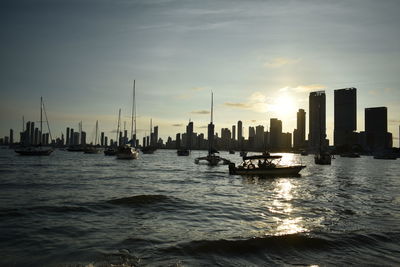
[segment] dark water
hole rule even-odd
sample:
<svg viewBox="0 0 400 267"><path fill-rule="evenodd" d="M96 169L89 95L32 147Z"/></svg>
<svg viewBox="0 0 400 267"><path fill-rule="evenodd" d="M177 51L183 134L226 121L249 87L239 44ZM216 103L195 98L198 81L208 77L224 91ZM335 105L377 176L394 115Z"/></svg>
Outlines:
<svg viewBox="0 0 400 267"><path fill-rule="evenodd" d="M0 150L0 266L143 266L147 265L166 266L186 266L311 265L400 265L400 160L393 161L375 160L370 157L355 159L336 158L330 166L317 166L312 163L312 156L300 157L307 166L301 177L266 179L230 176L226 166L211 167L193 164L194 158L205 153L195 152L189 157L177 157L175 151L158 151L153 155L143 155L136 161L119 161L112 157L57 151L49 157L19 157L11 150ZM285 154L285 160L300 159L299 155ZM239 155L229 155L221 153L239 163Z"/></svg>

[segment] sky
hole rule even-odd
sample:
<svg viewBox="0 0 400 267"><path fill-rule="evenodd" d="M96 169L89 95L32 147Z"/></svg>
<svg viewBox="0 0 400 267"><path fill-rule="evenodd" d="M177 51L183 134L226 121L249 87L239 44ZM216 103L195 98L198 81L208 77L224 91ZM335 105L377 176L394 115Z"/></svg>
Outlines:
<svg viewBox="0 0 400 267"><path fill-rule="evenodd" d="M151 117L154 125L159 125L159 135L166 141L167 137L183 131L189 120L193 120L196 133L206 133L205 127L210 121L210 97L214 92L214 123L219 134L221 128L230 127L242 119L247 137L249 126L263 125L268 128L270 118L282 119L284 132L292 132L296 125L296 113L299 108L306 109L308 122L308 96L311 91L325 90L327 97L327 136L333 143L333 90L342 88L357 87L357 131L364 131L364 108L386 106L388 110L388 126L394 137L394 145L398 146L400 118L400 15L400 1L383 0L333 1L309 0L255 1L191 1L157 0L153 1L103 0L65 0L29 1L7 0L0 3L0 95L0 136L7 136L11 127L16 133L22 131L22 116L27 121L39 121L40 96L43 96L53 136L60 136L67 126L77 129L81 120L89 138L94 136L94 124L99 119L99 128L112 138L117 125L118 109L122 109L122 119L130 130L133 80L136 80L137 129L139 138L148 133Z"/></svg>

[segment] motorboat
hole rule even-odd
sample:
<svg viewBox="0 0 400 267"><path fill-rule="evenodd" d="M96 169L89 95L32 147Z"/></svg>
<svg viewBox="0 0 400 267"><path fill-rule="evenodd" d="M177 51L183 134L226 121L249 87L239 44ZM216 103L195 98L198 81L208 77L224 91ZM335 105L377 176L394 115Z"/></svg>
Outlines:
<svg viewBox="0 0 400 267"><path fill-rule="evenodd" d="M180 156L189 156L190 152L188 149L178 149L177 151L177 155Z"/></svg>
<svg viewBox="0 0 400 267"><path fill-rule="evenodd" d="M229 163L229 173L233 175L239 174L242 175L253 175L276 176L294 176L298 175L301 170L307 166L299 164L293 165L281 165L280 162L282 156L278 155L270 155L267 153L263 153L265 154L259 155L247 156L243 157L243 162L236 167L234 163Z"/></svg>
<svg viewBox="0 0 400 267"><path fill-rule="evenodd" d="M137 159L139 155L139 153L136 149L131 147L132 146L125 145L123 145L118 147L116 154L117 159Z"/></svg>
<svg viewBox="0 0 400 267"><path fill-rule="evenodd" d="M330 165L331 163L331 155L327 152L321 152L317 154L314 157L315 164L324 165Z"/></svg>
<svg viewBox="0 0 400 267"><path fill-rule="evenodd" d="M117 148L115 147L109 147L104 150L104 154L107 156L115 156L117 152Z"/></svg>

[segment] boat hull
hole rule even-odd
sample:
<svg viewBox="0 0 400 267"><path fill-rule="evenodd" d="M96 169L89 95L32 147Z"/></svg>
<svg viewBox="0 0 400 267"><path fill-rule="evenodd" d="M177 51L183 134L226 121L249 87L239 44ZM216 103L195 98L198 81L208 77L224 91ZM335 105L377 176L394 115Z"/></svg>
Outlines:
<svg viewBox="0 0 400 267"><path fill-rule="evenodd" d="M20 155L27 156L49 156L53 151L53 149L42 149L32 150L28 149L26 150L22 149L18 149L14 151Z"/></svg>
<svg viewBox="0 0 400 267"><path fill-rule="evenodd" d="M117 154L116 157L117 159L128 160L138 159L138 154L140 153L135 152L131 154Z"/></svg>
<svg viewBox="0 0 400 267"><path fill-rule="evenodd" d="M250 169L235 167L234 165L230 165L229 170L230 174L247 175L252 175L273 176L295 176L299 175L299 172L306 167L302 165L300 166L286 166L270 168L258 168Z"/></svg>

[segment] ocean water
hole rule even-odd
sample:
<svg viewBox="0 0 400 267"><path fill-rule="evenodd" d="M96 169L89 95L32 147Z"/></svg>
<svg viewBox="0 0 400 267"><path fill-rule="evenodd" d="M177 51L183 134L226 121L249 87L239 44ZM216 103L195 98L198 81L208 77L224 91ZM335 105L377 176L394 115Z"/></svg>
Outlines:
<svg viewBox="0 0 400 267"><path fill-rule="evenodd" d="M194 157L205 155L205 151L195 151L188 157L178 157L173 150L158 150L152 155L140 155L140 160L120 161L102 154L92 155L57 150L50 157L26 157L17 155L11 150L0 148L0 266L242 266L261 265L266 266L353 265L400 266L400 160L375 160L371 157L334 159L331 166L314 165L312 156L284 154L283 161L300 161L307 166L298 177L259 178L229 175L227 166L212 167L194 164ZM220 154L239 164L239 155Z"/></svg>

